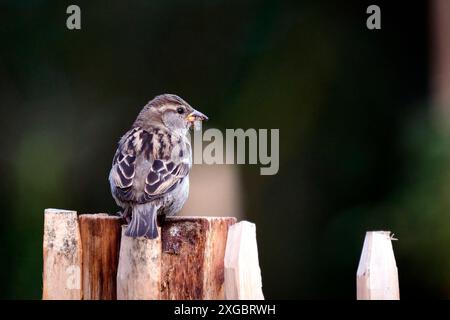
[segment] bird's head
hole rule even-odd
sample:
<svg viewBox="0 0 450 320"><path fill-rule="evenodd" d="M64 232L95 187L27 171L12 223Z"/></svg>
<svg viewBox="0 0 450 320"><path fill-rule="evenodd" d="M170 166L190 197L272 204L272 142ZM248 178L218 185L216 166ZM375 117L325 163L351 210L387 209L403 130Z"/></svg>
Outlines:
<svg viewBox="0 0 450 320"><path fill-rule="evenodd" d="M176 131L186 133L191 126L192 128L194 121L199 121L208 120L208 117L200 112L191 107L188 103L178 96L173 94L164 94L157 96L144 107L138 116L135 122L135 126L139 126L144 128L159 127L164 127L172 131Z"/></svg>

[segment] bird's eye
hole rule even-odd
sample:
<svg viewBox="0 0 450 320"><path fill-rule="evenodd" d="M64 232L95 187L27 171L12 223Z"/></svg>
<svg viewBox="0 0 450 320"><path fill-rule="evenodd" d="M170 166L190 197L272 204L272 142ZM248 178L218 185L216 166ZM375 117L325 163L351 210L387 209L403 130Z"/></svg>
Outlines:
<svg viewBox="0 0 450 320"><path fill-rule="evenodd" d="M183 114L184 112L184 108L180 107L177 109L177 111L179 114Z"/></svg>

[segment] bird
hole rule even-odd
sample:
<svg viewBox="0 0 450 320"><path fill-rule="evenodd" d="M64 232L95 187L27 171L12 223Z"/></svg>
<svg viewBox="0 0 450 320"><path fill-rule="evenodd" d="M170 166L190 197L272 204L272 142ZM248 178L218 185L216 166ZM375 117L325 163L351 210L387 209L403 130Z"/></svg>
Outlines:
<svg viewBox="0 0 450 320"><path fill-rule="evenodd" d="M180 97L174 94L163 94L155 97L144 106L129 130L121 138L113 158L109 179L112 196L117 204L122 210L121 214L128 223L125 232L126 236L134 238L142 237L150 239L158 238L157 217L173 216L179 212L188 198L189 190L189 173L192 166L192 156L191 145L187 135L190 128L201 121L208 120L207 116L196 110Z"/></svg>

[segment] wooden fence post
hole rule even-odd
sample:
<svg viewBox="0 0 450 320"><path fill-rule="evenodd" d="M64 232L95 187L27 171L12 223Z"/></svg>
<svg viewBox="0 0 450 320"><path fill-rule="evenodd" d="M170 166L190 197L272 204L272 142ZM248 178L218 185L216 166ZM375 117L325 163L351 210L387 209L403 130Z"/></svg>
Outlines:
<svg viewBox="0 0 450 320"><path fill-rule="evenodd" d="M57 209L46 209L44 216L43 262L43 299L48 300L56 299L61 300L82 299L81 276L82 265L80 232L78 223L77 212Z"/></svg>
<svg viewBox="0 0 450 320"><path fill-rule="evenodd" d="M79 220L82 248L82 281L83 299L88 300L115 300L117 291L116 286L116 281L118 262L118 257L121 233L121 218L117 216L112 216L105 214L83 214L79 216Z"/></svg>
<svg viewBox="0 0 450 320"><path fill-rule="evenodd" d="M258 254L256 236L256 225L245 220L238 223L233 225L229 229L224 261L225 267L225 299L232 300L242 299L251 300L263 300L261 272L258 259Z"/></svg>
<svg viewBox="0 0 450 320"><path fill-rule="evenodd" d="M178 300L187 299L224 299L224 259L226 242L229 226L236 222L235 217L170 217L164 222L162 233L162 299Z"/></svg>
<svg viewBox="0 0 450 320"><path fill-rule="evenodd" d="M117 282L117 299L224 299L223 289L224 273L223 260L224 262L225 247L229 225L235 223L235 218L205 217L167 217L159 232L160 237L153 240L140 238L134 239L122 235Z"/></svg>
<svg viewBox="0 0 450 320"><path fill-rule="evenodd" d="M120 249L118 273L117 274L117 300L152 300L161 298L161 237L151 240L143 238L133 238L125 236L125 232L126 226L122 226L122 237ZM161 235L161 231L158 227L158 234Z"/></svg>
<svg viewBox="0 0 450 320"><path fill-rule="evenodd" d="M133 239L124 235L125 226L121 226L122 220L118 217L101 214L89 214L79 215L74 211L46 209L45 214L43 249L44 249L43 299L203 299L224 299L224 261L229 227L236 222L236 218L224 217L171 217L166 219L159 231L160 237L153 240L142 238Z"/></svg>
<svg viewBox="0 0 450 320"><path fill-rule="evenodd" d="M388 231L374 231L372 232L367 232L366 235L360 260L357 272L357 300L399 300L398 272L391 242L391 233Z"/></svg>

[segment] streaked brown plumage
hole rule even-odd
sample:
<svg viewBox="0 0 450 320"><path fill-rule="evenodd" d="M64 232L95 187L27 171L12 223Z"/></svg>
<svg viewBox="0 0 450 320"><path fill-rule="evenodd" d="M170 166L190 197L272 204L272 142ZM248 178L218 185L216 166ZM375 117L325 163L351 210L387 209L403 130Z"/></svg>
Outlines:
<svg viewBox="0 0 450 320"><path fill-rule="evenodd" d="M139 114L131 129L120 139L118 148L114 157L109 177L113 197L118 205L123 208L123 215L129 220L131 215L131 220L126 231L126 236L137 237L146 237L152 239L158 237L156 219L158 214L167 215L174 215L181 209L187 199L189 190L189 172L192 165L191 147L186 135L193 122L197 120L204 120L208 118L194 109L186 102L178 96L170 94L165 94L156 97L147 104Z"/></svg>

